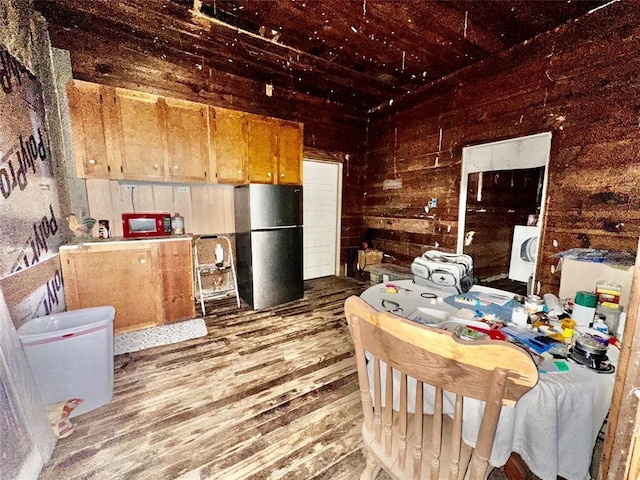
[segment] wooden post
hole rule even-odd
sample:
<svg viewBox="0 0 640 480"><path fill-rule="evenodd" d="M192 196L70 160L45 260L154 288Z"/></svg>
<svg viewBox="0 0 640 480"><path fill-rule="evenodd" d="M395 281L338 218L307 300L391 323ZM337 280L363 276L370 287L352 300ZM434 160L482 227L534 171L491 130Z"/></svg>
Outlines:
<svg viewBox="0 0 640 480"><path fill-rule="evenodd" d="M637 399L632 390L640 387L640 366L637 361L638 350L640 346L640 329L635 328L639 317L640 303L640 262L636 256L636 260L626 322L623 337L620 356L617 368L616 378L608 420L607 432L603 449L603 457L598 478L610 480L619 480L632 477L625 477L625 471L632 439L637 407Z"/></svg>

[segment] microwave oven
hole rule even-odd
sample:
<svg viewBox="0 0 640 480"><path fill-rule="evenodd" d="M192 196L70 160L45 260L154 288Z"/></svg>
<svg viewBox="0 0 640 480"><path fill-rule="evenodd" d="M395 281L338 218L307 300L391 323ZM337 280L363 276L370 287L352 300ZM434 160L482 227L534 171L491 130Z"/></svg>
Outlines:
<svg viewBox="0 0 640 480"><path fill-rule="evenodd" d="M171 235L172 231L171 221L171 217L169 213L122 213L122 219L123 235L125 238L148 237L162 236Z"/></svg>

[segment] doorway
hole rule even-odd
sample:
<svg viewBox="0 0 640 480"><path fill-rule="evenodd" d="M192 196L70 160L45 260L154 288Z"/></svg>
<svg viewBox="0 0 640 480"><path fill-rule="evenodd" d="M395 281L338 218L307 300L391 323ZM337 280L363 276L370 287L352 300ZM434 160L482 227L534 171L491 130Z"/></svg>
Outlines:
<svg viewBox="0 0 640 480"><path fill-rule="evenodd" d="M510 263L514 249L514 232L516 226L533 226L540 233L546 195L551 138L551 132L463 148L463 154L459 210L457 252L470 254L474 259L474 270L479 280L490 281L512 278ZM533 258L529 264L530 272L524 276L530 286L535 284L535 259L539 249L536 235ZM524 274L519 272L519 279Z"/></svg>
<svg viewBox="0 0 640 480"><path fill-rule="evenodd" d="M339 267L339 244L341 209L341 190L342 164L334 163L304 160L303 165L303 274L304 280L337 274Z"/></svg>

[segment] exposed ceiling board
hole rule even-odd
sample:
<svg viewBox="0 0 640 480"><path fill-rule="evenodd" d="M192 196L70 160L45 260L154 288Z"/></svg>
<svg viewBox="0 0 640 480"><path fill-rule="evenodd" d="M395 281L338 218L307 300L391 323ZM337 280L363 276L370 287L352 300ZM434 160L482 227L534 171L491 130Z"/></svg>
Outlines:
<svg viewBox="0 0 640 480"><path fill-rule="evenodd" d="M273 85L368 110L408 92L578 17L608 2L602 1L437 1L415 0L402 1L286 0L131 0L114 2L98 0L34 0L36 6L50 22L53 45L62 49L75 30L87 30L95 34L116 35L153 55L182 56L196 62L200 60L219 70Z"/></svg>

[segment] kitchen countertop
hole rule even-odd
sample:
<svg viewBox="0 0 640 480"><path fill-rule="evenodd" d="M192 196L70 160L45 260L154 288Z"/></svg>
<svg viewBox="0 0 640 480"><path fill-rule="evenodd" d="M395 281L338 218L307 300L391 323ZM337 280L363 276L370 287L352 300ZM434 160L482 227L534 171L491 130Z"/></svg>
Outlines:
<svg viewBox="0 0 640 480"><path fill-rule="evenodd" d="M161 242L166 241L187 240L191 241L195 235L185 234L183 235L177 235L135 238L115 237L106 239L94 237L93 238L75 237L66 244L60 246L60 248L67 247L76 247L91 244L111 244L135 242L141 241L146 242Z"/></svg>

